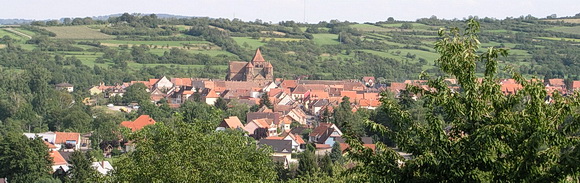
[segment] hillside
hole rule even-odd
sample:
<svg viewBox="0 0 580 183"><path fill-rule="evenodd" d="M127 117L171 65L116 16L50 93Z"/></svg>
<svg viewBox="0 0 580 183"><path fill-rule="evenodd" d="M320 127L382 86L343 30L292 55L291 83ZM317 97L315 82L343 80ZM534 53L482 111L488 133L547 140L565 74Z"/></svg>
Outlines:
<svg viewBox="0 0 580 183"><path fill-rule="evenodd" d="M41 51L51 55L70 59L70 63L79 62L86 66L113 67L132 73L147 68L153 73L157 73L161 70L174 70L167 75L190 75L194 77L224 78L228 61L237 60L248 60L255 48L262 48L265 58L271 61L275 68L275 77L292 78L300 76L312 79L348 79L373 76L384 82L414 79L423 71L436 75L440 73L434 63L438 56L433 44L438 38L438 29L464 25L460 20L443 20L431 18L419 19L415 22L389 21L361 24L357 23L333 21L314 24L303 24L290 21L273 24L261 22L243 22L238 20L199 18L164 19L154 15L134 15L124 14L106 19L94 20L90 18L74 19L67 22L34 22L30 25L0 28L0 37L8 36L13 39L12 45L31 51ZM487 47L501 47L510 49L510 55L499 63L502 68L512 67L527 76L536 76L540 78L578 78L580 52L576 52L580 38L580 24L574 19L543 20L532 17L522 17L502 20L485 18L479 19L482 29L480 35L482 46L479 51L484 52ZM0 48L7 48L5 41L0 44Z"/></svg>

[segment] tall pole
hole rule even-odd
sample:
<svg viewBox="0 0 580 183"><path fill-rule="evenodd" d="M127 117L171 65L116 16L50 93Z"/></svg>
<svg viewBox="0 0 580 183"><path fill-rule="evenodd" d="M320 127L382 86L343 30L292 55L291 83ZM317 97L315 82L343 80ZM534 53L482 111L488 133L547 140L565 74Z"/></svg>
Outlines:
<svg viewBox="0 0 580 183"><path fill-rule="evenodd" d="M308 23L306 21L306 0L304 0L303 7L304 5L303 9L303 13L304 23Z"/></svg>

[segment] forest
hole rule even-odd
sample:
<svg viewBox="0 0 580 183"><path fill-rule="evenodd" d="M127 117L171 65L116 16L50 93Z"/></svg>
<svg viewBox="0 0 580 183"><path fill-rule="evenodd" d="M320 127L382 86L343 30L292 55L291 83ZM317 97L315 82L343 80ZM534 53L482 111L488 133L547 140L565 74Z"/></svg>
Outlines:
<svg viewBox="0 0 580 183"><path fill-rule="evenodd" d="M2 27L0 46L0 176L14 182L179 182L186 180L193 182L526 182L577 182L580 176L580 138L580 120L578 93L568 97L547 93L540 82L529 78L569 78L577 80L580 32L573 31L578 24L561 19L541 19L529 16L503 19L477 18L466 20L443 20L433 17L404 22L390 18L383 22L361 24L335 20L313 24L305 24L289 21L273 24L268 22L202 18L159 19L154 15L125 14L104 21L87 18L66 19L62 21L33 22L28 25ZM102 106L85 105L82 101L90 95L87 89L102 82L110 85L165 76L224 79L228 60L249 60L254 49L259 47L275 69L275 77L339 80L375 76L381 84L409 79L425 79L433 90L411 87L399 97L384 92L379 109L353 112L348 99L338 105L333 112L326 111L321 117L322 122L332 122L344 130L349 146L346 156L334 145L330 154L318 157L310 144L303 153L292 154L300 159L296 166L285 168L270 159L271 148L258 149L254 140L234 130L222 132L214 130L223 118L230 116L244 116L251 107L232 101L211 106L197 100L186 102L178 108L170 108L166 102L152 103L146 101L149 97L140 84L131 85L123 98L102 99L101 104L139 102L141 108L135 113L110 112ZM51 161L42 139L27 139L22 132L73 131L83 133L92 132L91 140L95 150L84 153L76 152L71 157L72 171L49 173ZM114 152L115 171L108 175L100 175L89 166L92 161L105 159L100 150L102 146L123 146L129 141L136 143L138 148L130 153ZM134 133L118 127L122 121L134 119L144 113L161 122ZM496 81L502 78L513 78L523 85L523 90L514 95L502 95ZM444 82L444 78L456 78L463 89L459 92L450 91ZM377 141L377 149L373 151L363 146L360 139L368 135ZM63 82L73 84L76 89L71 93L54 89L54 85ZM412 159L404 159L392 147L412 154ZM62 28L73 29L87 34L63 33ZM10 30L32 35L29 39ZM552 102L544 101L550 95Z"/></svg>

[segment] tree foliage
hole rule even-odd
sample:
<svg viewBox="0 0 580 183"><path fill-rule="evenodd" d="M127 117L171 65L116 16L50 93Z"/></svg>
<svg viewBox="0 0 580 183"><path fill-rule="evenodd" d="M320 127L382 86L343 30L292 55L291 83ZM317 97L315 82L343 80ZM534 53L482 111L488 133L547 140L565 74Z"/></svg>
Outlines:
<svg viewBox="0 0 580 183"><path fill-rule="evenodd" d="M0 135L0 177L5 177L10 182L34 182L42 178L50 178L51 167L52 163L51 157L49 156L48 149L40 138L30 139L23 135L18 133L11 133L13 132Z"/></svg>
<svg viewBox="0 0 580 183"><path fill-rule="evenodd" d="M277 178L273 163L269 156L271 152L266 149L258 149L254 140L244 136L240 133L233 131L219 132L212 131L208 133L205 129L218 127L210 123L202 124L188 123L178 120L173 128L161 123L147 127L136 133L131 138L136 145L136 150L121 157L115 168L115 176L119 182L180 182L184 181L193 182L272 182ZM204 125L211 127L199 127Z"/></svg>
<svg viewBox="0 0 580 183"><path fill-rule="evenodd" d="M491 48L481 54L476 54L479 44L478 37L479 23L470 19L464 32L456 28L450 29L447 33L443 30L439 31L441 38L436 44L435 49L441 54L437 62L440 67L448 76L457 78L462 90L458 92L451 91L442 77L432 78L423 77L429 80L428 85L433 90L427 90L417 87L408 87L410 91L426 99L424 105L428 110L424 121L414 120L408 111L402 110L401 106L391 100L383 100L383 109L392 118L397 134L381 124L369 123L372 128L394 139L400 149L413 154L412 160L405 160L391 149L378 146L375 154L366 152L355 140L351 140L353 157L365 164L359 169L368 172L367 180L376 181L396 180L401 181L440 182L444 181L457 182L496 182L500 181L521 182L556 182L578 174L580 170L578 166L579 144L578 134L580 126L578 120L580 116L574 112L580 102L574 97L563 97L556 93L552 94L553 101L546 102L547 94L542 85L537 79L528 81L515 72L513 78L524 87L514 95L503 95L497 82L497 57L507 55L507 50ZM483 63L485 69L483 81L479 82L475 74L477 63ZM404 162L402 166L397 165L397 161Z"/></svg>

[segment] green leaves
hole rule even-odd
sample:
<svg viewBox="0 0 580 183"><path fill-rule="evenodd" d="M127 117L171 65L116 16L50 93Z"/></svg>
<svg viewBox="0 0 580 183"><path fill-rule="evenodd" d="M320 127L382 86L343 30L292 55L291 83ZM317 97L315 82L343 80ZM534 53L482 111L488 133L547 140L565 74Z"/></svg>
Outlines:
<svg viewBox="0 0 580 183"><path fill-rule="evenodd" d="M421 97L427 110L425 119L410 118L409 109L402 108L391 100L383 99L382 111L387 114L398 131L394 133L380 124L368 124L370 128L394 139L400 149L413 154L413 159L404 162L404 166L396 167L391 165L398 160L397 156L386 156L382 153L372 154L360 154L354 158L364 163L364 169L373 176L396 178L397 181L458 182L481 182L510 181L553 182L577 175L578 167L570 165L580 163L577 158L570 158L577 154L579 114L573 111L578 109L579 103L576 97L563 97L556 93L550 95L551 101L545 101L548 96L542 83L535 79L528 81L518 74L513 72L513 78L524 87L515 94L505 95L501 93L497 75L498 57L507 55L508 51L504 49L489 48L485 53L480 54L476 52L480 43L478 39L479 23L473 20L468 20L466 29L461 33L458 28L453 28L446 32L440 29L439 34L441 38L434 46L441 56L436 62L447 77L428 78L428 90L415 86L408 86L407 90ZM443 78L456 78L461 87L461 91L451 91ZM484 78L480 80L475 76L475 69L480 61L485 65ZM353 145L352 152L361 151L360 146ZM563 169L568 170L564 172L556 171ZM368 166L380 162L380 165ZM376 167L391 167L383 169Z"/></svg>

